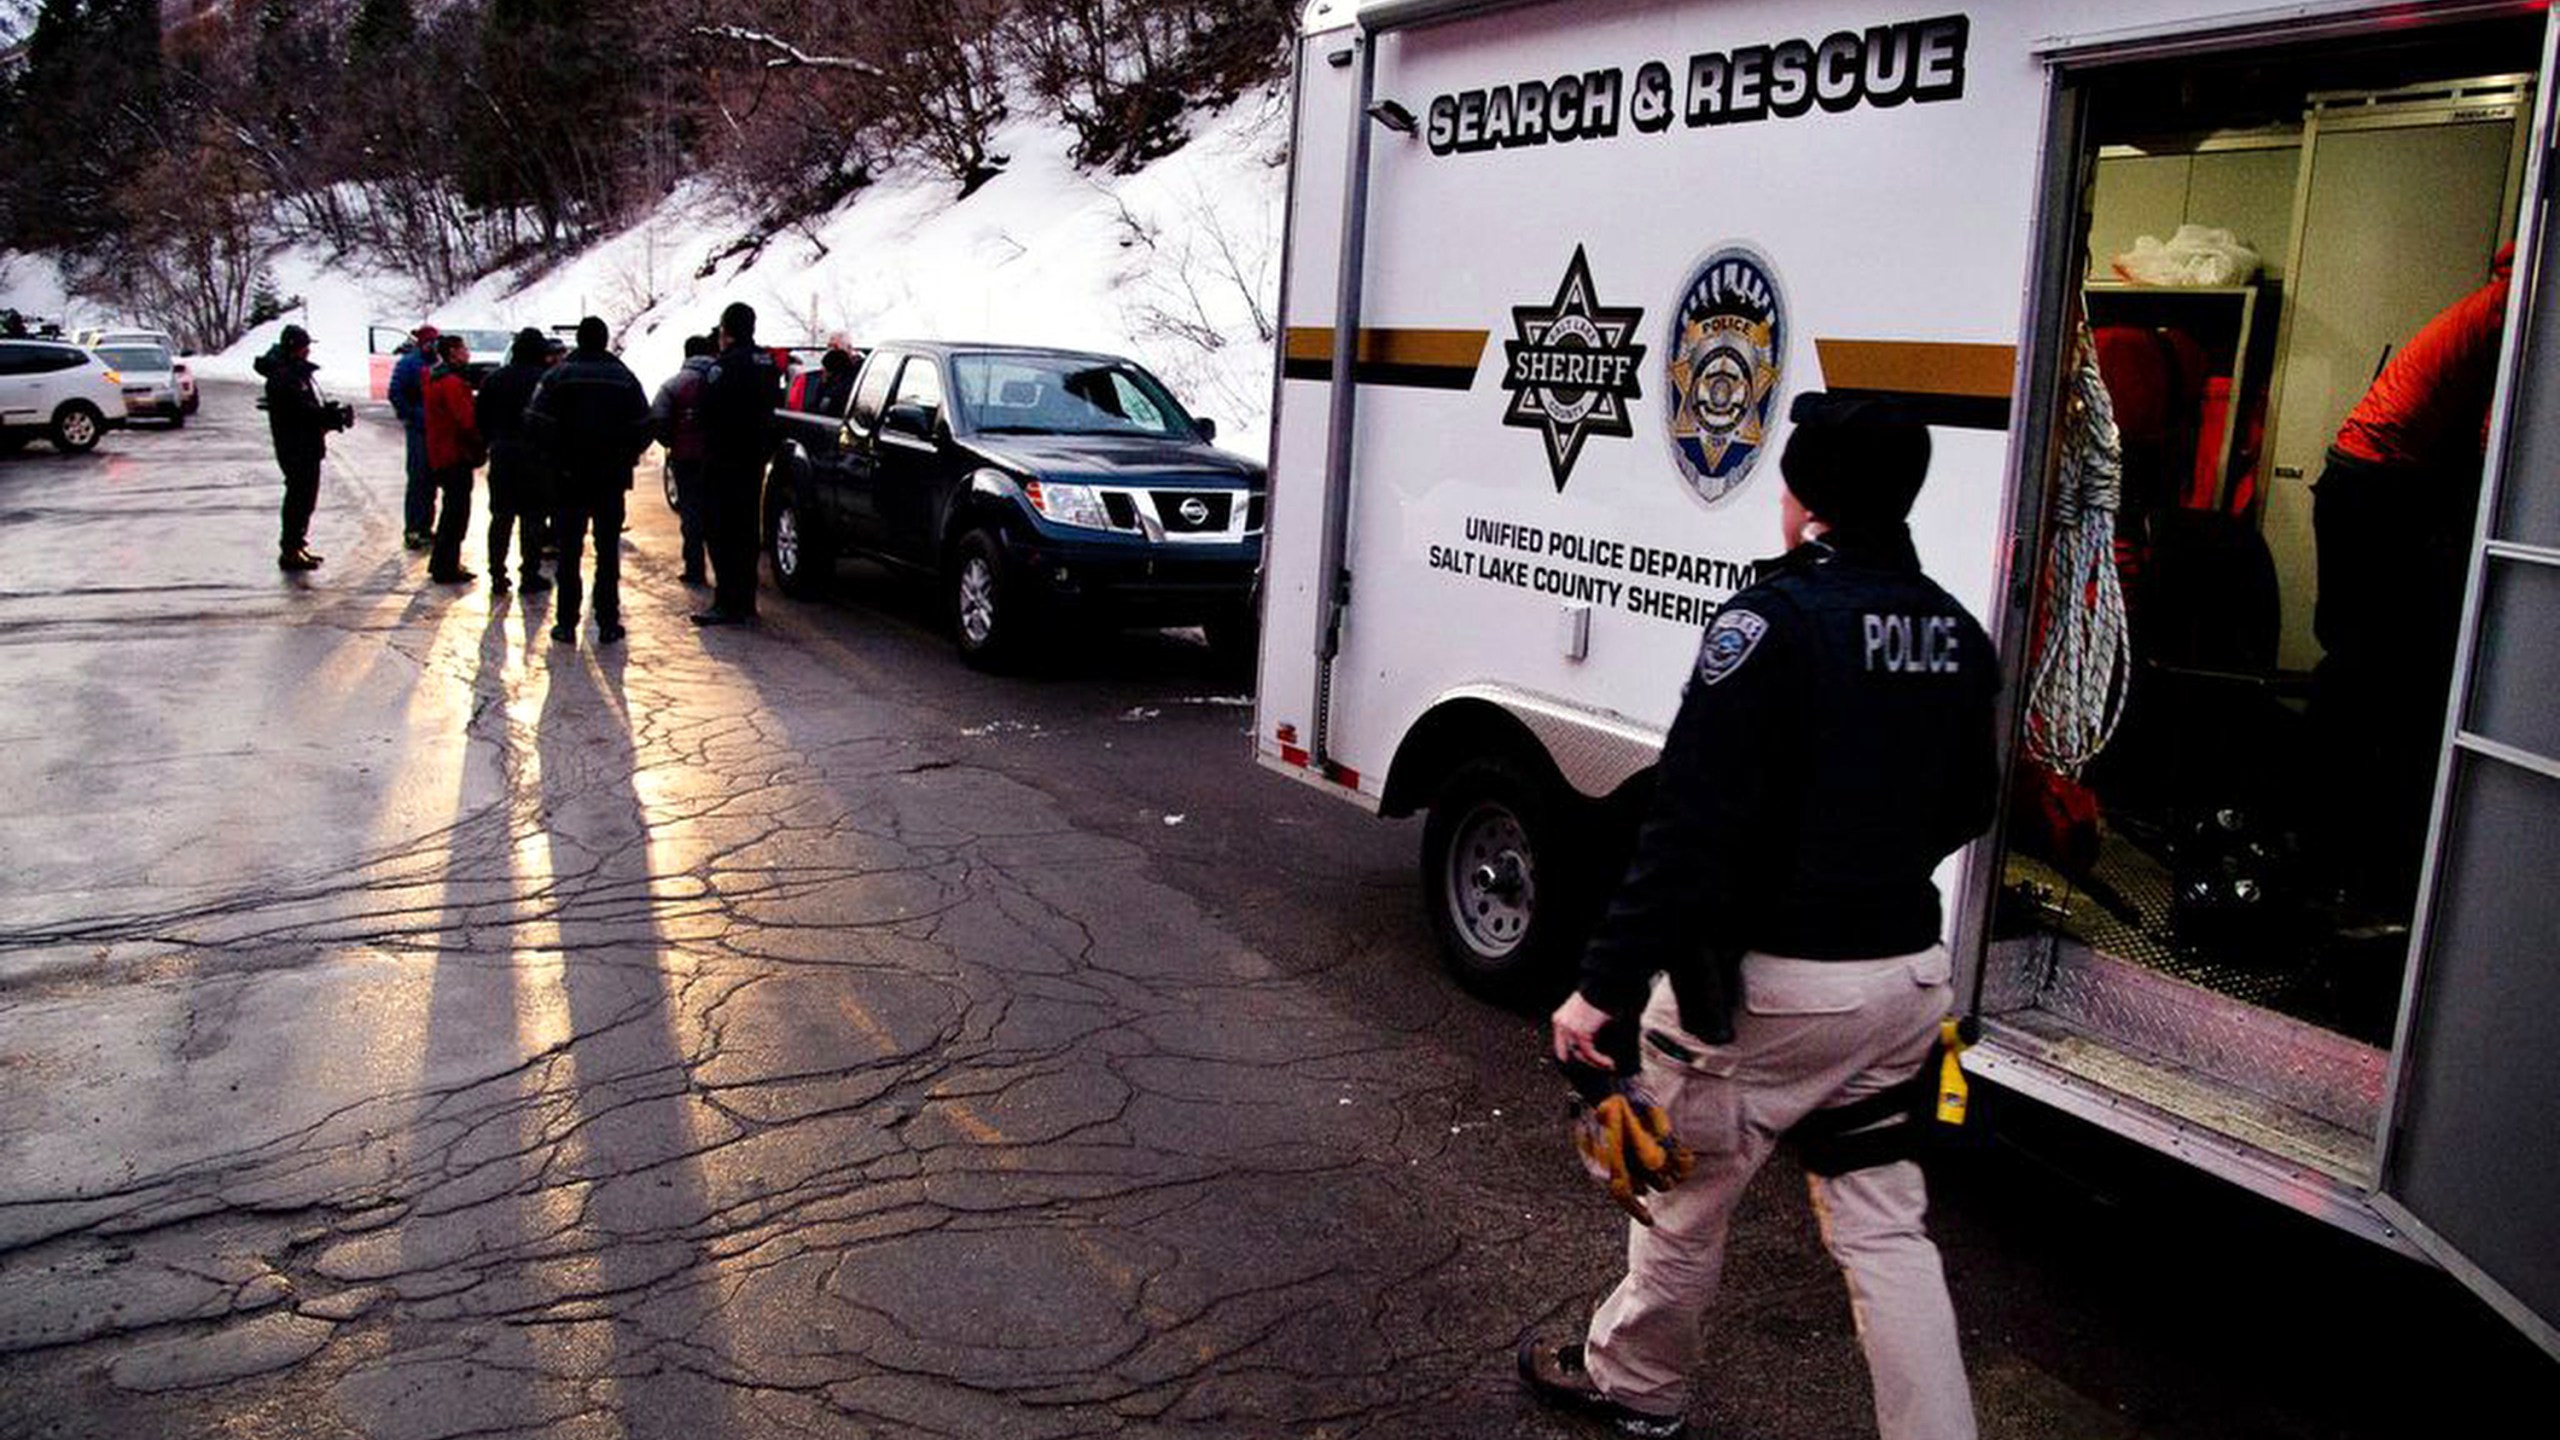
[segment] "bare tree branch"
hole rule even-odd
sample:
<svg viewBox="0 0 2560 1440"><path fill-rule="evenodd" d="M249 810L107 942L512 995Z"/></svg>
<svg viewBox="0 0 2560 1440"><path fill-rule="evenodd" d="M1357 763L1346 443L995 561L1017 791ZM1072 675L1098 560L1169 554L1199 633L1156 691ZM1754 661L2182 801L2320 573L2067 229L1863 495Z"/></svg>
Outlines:
<svg viewBox="0 0 2560 1440"><path fill-rule="evenodd" d="M847 56L813 55L771 33L736 25L695 25L689 32L697 37L726 40L775 52L763 63L767 70L809 67L846 70L873 78L883 78L882 68L869 62Z"/></svg>

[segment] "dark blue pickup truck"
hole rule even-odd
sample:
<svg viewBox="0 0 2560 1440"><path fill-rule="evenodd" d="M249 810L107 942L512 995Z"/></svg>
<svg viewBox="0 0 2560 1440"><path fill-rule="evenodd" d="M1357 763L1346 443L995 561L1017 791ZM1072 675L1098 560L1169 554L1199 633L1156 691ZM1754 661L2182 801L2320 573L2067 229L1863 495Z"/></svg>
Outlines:
<svg viewBox="0 0 2560 1440"><path fill-rule="evenodd" d="M1227 655L1251 653L1254 593L1267 509L1265 468L1213 447L1214 425L1189 415L1158 380L1132 361L1107 355L1013 346L890 342L871 350L840 415L783 412L781 447L767 488L766 532L778 584L794 598L824 594L839 556L861 555L937 578L958 650L970 664L995 669L1023 658L1042 632L1069 618L1113 625L1200 625Z"/></svg>

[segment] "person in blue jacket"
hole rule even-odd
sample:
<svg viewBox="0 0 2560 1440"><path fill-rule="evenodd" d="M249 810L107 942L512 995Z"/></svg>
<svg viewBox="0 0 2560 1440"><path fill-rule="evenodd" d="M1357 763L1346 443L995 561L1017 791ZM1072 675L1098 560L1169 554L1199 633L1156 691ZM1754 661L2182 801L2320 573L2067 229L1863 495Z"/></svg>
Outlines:
<svg viewBox="0 0 2560 1440"><path fill-rule="evenodd" d="M411 344L394 365L387 385L387 400L404 427L406 442L406 485L404 497L404 543L409 550L423 550L431 544L434 527L436 487L427 460L423 383L432 366L440 332L433 324L423 324L413 332Z"/></svg>

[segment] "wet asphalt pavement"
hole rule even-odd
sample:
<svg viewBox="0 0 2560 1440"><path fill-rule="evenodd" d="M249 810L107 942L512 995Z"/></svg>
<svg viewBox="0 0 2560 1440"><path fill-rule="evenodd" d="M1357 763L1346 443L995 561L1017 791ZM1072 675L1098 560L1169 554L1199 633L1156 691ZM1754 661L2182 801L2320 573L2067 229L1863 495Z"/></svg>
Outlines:
<svg viewBox="0 0 2560 1440"><path fill-rule="evenodd" d="M398 540L398 432L376 415L335 445L312 538L329 563L308 577L271 568L278 482L247 390L217 385L188 429L114 434L94 457L0 457L0 1259L0 1437L1562 1436L1585 1433L1518 1398L1509 1352L1526 1324L1576 1320L1614 1276L1620 1229L1571 1166L1533 1020L1465 997L1434 969L1413 888L1414 827L1376 820L1252 765L1243 680L1183 634L1102 639L1034 677L988 678L961 668L917 587L858 565L824 605L766 597L759 629L696 632L652 466L632 501L622 646L552 644L548 598L429 586ZM2560 1371L2444 1278L1989 1096L2007 1137L1940 1167L1938 1216L1988 1436L2067 1440L2488 1434L2560 1403ZM1711 1437L1871 1435L1849 1310L1783 1159L1740 1221L1694 1420Z"/></svg>

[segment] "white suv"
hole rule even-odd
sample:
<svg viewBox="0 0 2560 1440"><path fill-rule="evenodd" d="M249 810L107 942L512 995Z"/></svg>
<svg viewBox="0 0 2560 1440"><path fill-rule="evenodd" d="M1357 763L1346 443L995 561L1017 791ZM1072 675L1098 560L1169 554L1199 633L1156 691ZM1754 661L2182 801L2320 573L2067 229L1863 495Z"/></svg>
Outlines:
<svg viewBox="0 0 2560 1440"><path fill-rule="evenodd" d="M67 342L37 339L0 339L0 451L13 450L40 434L63 452L84 452L94 447L106 430L123 426L128 418L122 376L91 353Z"/></svg>

